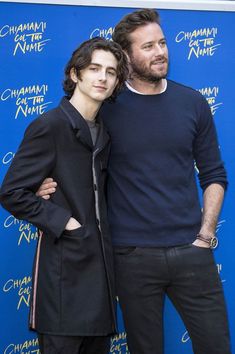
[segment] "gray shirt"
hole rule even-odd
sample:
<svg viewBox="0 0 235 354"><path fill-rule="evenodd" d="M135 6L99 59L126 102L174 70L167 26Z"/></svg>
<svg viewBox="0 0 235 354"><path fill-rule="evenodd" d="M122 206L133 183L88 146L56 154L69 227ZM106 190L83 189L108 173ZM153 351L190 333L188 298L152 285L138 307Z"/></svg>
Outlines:
<svg viewBox="0 0 235 354"><path fill-rule="evenodd" d="M99 123L98 125L94 119L94 121L86 120L87 123L90 130L91 135L92 139L93 145L95 145L97 139L99 128Z"/></svg>

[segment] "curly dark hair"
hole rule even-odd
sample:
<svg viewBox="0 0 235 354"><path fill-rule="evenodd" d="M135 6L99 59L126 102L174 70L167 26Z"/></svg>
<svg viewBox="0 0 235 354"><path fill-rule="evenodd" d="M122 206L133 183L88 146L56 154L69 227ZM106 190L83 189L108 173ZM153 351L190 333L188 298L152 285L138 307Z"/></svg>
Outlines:
<svg viewBox="0 0 235 354"><path fill-rule="evenodd" d="M116 26L113 33L112 37L113 41L114 41L119 44L122 48L124 50L129 54L131 53L131 42L130 37L129 35L139 27L144 26L150 23L156 23L160 26L160 17L157 11L153 9L142 9L133 12L124 16L121 20Z"/></svg>
<svg viewBox="0 0 235 354"><path fill-rule="evenodd" d="M73 95L76 85L76 84L71 78L71 69L75 69L74 70L77 76L80 80L80 72L84 69L90 65L92 59L92 55L95 50L102 50L111 52L117 60L118 63L117 68L117 73L118 83L112 95L107 99L113 101L121 89L124 83L128 76L128 63L127 58L125 54L117 43L105 39L100 37L96 37L82 43L73 53L71 58L67 64L65 70L65 78L63 82L63 88L65 93L70 97Z"/></svg>

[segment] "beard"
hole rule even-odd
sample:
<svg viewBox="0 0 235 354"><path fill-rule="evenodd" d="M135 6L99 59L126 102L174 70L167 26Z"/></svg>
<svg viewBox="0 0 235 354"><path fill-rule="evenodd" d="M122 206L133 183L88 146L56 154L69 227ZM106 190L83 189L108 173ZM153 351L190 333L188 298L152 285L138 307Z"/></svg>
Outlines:
<svg viewBox="0 0 235 354"><path fill-rule="evenodd" d="M164 58L165 62L167 63L166 70L163 71L158 73L152 70L151 69L151 65L154 64L154 61L150 62L150 66L148 68L147 66L144 62L133 58L134 57L130 55L131 73L130 77L134 77L140 79L141 81L145 81L151 83L157 83L162 79L166 78L168 70L168 62L166 58Z"/></svg>

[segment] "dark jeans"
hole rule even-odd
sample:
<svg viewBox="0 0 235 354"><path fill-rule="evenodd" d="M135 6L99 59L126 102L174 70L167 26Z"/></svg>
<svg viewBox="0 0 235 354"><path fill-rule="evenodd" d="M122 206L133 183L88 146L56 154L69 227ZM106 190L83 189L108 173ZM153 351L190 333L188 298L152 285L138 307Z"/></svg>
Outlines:
<svg viewBox="0 0 235 354"><path fill-rule="evenodd" d="M84 337L76 336L64 336L56 335L38 334L39 346L41 354L109 354L110 344L110 337L94 336L88 336Z"/></svg>
<svg viewBox="0 0 235 354"><path fill-rule="evenodd" d="M212 251L207 248L200 248L190 244L184 246L161 248L115 247L115 254L117 292L122 310L127 336L127 342L131 354L163 354L162 320L164 299L165 293L170 298L182 318L191 338L194 352L198 354L231 354L230 347L228 324L223 292Z"/></svg>

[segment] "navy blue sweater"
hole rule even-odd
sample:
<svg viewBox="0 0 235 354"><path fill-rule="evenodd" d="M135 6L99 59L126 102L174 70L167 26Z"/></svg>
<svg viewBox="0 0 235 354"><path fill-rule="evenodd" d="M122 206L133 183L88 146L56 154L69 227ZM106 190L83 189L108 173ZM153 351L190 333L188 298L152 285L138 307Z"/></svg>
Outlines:
<svg viewBox="0 0 235 354"><path fill-rule="evenodd" d="M111 230L114 245L151 246L170 246L188 243L193 241L200 228L201 220L201 209L195 177L194 159L199 170L199 181L202 189L215 182L227 186L226 173L221 160L215 128L209 105L204 97L198 92L192 89L168 80L166 92L155 95L142 95L132 92L127 89L120 94L115 104L105 104L102 109L102 115L112 141L109 167L108 190L108 211Z"/></svg>

